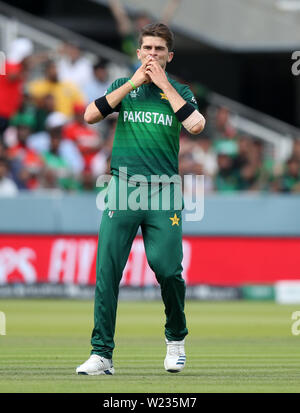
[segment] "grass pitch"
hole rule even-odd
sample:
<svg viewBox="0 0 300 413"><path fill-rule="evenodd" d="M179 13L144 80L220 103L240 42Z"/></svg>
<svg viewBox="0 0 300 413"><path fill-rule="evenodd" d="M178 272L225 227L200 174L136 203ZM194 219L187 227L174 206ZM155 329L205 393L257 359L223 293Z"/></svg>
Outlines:
<svg viewBox="0 0 300 413"><path fill-rule="evenodd" d="M164 371L163 362L165 355L164 332L164 310L161 302L119 302L115 341L114 364L116 372L115 376L75 376L75 368L90 356L90 336L93 325L93 305L92 301L17 299L0 301L0 308L6 315L6 336L0 336L0 393L28 392L113 393L144 393L157 392L161 393L256 392L300 392L300 357L299 352L300 336L293 336L291 330L292 323L291 316L294 311L300 310L299 306L282 306L268 302L226 302L208 303L191 301L186 303L186 313L189 331L186 342L187 365L183 373L171 374Z"/></svg>

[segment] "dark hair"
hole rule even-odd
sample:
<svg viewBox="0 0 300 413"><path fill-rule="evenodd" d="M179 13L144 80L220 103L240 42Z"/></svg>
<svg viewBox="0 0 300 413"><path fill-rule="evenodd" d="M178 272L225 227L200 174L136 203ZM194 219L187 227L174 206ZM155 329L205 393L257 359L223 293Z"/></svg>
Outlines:
<svg viewBox="0 0 300 413"><path fill-rule="evenodd" d="M99 68L107 68L108 63L109 63L107 59L103 58L98 58L98 60L94 63L93 68L95 70L97 70Z"/></svg>
<svg viewBox="0 0 300 413"><path fill-rule="evenodd" d="M164 24L160 23L154 23L144 26L140 33L139 40L139 45L141 46L143 41L143 37L148 36L158 37L162 38L166 41L167 47L169 51L172 51L174 46L174 36L170 29Z"/></svg>

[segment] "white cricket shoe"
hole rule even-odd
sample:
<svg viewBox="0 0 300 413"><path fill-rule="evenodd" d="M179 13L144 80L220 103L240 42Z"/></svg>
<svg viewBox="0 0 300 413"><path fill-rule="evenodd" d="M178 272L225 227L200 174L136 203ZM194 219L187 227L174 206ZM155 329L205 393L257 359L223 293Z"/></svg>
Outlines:
<svg viewBox="0 0 300 413"><path fill-rule="evenodd" d="M109 375L113 375L115 371L113 365L113 364L111 359L107 359L98 355L94 354L92 354L88 360L81 365L76 368L76 373L79 375L100 375L104 374Z"/></svg>
<svg viewBox="0 0 300 413"><path fill-rule="evenodd" d="M185 366L185 363L186 359L184 347L184 340L180 341L170 341L166 339L167 349L167 353L165 358L164 363L165 370L171 373L176 373L182 371Z"/></svg>

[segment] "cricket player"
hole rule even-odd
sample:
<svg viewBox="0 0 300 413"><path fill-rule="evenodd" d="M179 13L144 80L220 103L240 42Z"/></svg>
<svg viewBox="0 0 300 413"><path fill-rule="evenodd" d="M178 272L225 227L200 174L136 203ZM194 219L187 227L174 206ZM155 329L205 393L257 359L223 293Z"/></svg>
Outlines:
<svg viewBox="0 0 300 413"><path fill-rule="evenodd" d="M92 348L90 358L76 369L76 373L87 375L114 374L112 359L119 285L137 230L141 227L148 263L154 272L160 286L166 314L165 337L167 352L164 362L165 370L169 372L179 372L184 368L186 359L184 345L185 337L188 333L184 311L185 291L185 283L182 277L182 202L179 206L174 203L166 210L159 199L158 208L151 208L153 193L160 194L163 186L158 184L154 191L152 183L161 176L168 177L178 176L179 133L182 125L192 134L199 134L205 126L205 120L198 110L197 103L189 87L181 84L169 77L165 70L167 64L173 60L173 34L166 25L159 23L146 25L141 31L137 56L142 63L131 78L121 78L112 83L106 94L88 105L85 114L85 121L91 124L102 120L109 114L115 111L119 112L111 159L111 171L112 177L109 183L107 195L115 198L117 206L113 208L107 207L103 213L99 234L97 262L97 275L94 310L94 327L91 340ZM121 208L120 204L128 200L136 189L135 184L144 192L146 187L147 208ZM128 183L125 192L118 191L124 182ZM174 199L173 189L170 193Z"/></svg>

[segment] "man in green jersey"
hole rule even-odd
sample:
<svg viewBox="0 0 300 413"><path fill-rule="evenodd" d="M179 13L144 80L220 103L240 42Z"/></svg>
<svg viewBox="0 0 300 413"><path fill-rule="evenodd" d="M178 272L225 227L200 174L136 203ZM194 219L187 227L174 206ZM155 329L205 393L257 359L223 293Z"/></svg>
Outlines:
<svg viewBox="0 0 300 413"><path fill-rule="evenodd" d="M182 201L179 206L175 198L174 190L170 190L171 205L166 209L160 197L164 181L163 177L168 179L178 175L179 134L182 124L191 134L198 134L203 130L205 123L203 116L199 113L196 101L189 87L171 79L165 71L167 65L173 58L173 34L165 24L149 24L142 29L140 37L140 47L136 52L141 65L131 78L117 79L109 88L106 94L88 105L85 114L85 120L89 123L99 122L115 110L119 113L111 160L111 178L108 188L107 196L115 202L104 210L99 233L94 315L94 327L91 340L92 349L90 358L76 369L76 373L89 375L114 374L112 359L119 285L133 242L139 227L141 228L148 262L155 275L160 286L166 314L165 337L167 352L164 362L165 369L170 372L180 372L185 365L184 339L188 332L184 313L185 283L182 277L182 230L181 221ZM140 190L139 196L147 189L146 202L138 208L131 201L138 186ZM153 193L158 194L158 204L153 209ZM125 182L126 191L120 191Z"/></svg>

